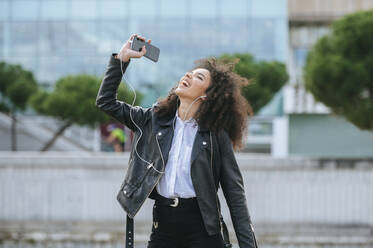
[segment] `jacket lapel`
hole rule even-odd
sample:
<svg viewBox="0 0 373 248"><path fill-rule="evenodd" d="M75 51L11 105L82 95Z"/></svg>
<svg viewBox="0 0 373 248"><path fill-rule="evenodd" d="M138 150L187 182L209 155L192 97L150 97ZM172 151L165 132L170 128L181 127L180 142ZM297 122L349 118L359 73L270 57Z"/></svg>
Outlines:
<svg viewBox="0 0 373 248"><path fill-rule="evenodd" d="M164 158L165 164L167 163L169 152L171 148L173 136L174 135L173 124L174 118L166 119L158 118L158 114L157 116L156 113L153 119L153 134L156 138L156 142L158 142L160 150L161 150L163 158Z"/></svg>
<svg viewBox="0 0 373 248"><path fill-rule="evenodd" d="M208 137L209 137L208 133L208 129L199 127L197 132L195 138L193 145L191 157L191 166L195 160L198 156L200 152L210 146L210 142Z"/></svg>
<svg viewBox="0 0 373 248"><path fill-rule="evenodd" d="M174 131L172 127L167 127L169 128L164 128L158 129L158 131L156 134L156 138L160 147L165 163L166 164L168 160L168 158L169 152L171 148Z"/></svg>
<svg viewBox="0 0 373 248"><path fill-rule="evenodd" d="M153 132L158 142L166 165L168 158L169 152L171 148L174 131L173 126L174 118L168 119L161 119L156 115L153 121ZM200 152L210 146L209 135L208 136L209 130L199 126L194 140L191 157L191 166L195 160L198 156Z"/></svg>

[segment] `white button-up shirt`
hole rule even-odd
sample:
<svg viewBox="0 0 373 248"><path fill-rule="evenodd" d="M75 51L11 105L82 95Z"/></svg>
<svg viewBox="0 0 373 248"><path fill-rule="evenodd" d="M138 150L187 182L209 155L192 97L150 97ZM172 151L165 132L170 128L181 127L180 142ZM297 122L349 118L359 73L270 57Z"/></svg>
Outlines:
<svg viewBox="0 0 373 248"><path fill-rule="evenodd" d="M177 110L174 134L168 160L165 168L165 172L156 187L159 194L165 197L170 198L177 197L188 198L196 196L191 177L191 156L194 140L198 129L198 125L195 119L191 119L184 121L178 116L178 112Z"/></svg>

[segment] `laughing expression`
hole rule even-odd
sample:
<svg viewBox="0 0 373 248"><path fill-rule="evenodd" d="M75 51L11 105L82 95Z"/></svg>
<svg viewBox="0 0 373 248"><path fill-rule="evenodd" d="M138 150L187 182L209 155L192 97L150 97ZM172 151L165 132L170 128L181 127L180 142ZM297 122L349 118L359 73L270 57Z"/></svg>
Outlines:
<svg viewBox="0 0 373 248"><path fill-rule="evenodd" d="M191 71L192 72L187 72L180 80L178 84L178 86L175 90L176 95L180 97L187 98L191 98L189 99L193 100L198 97L204 95L206 90L209 86L211 81L210 78L210 72L206 69L202 68L198 68Z"/></svg>

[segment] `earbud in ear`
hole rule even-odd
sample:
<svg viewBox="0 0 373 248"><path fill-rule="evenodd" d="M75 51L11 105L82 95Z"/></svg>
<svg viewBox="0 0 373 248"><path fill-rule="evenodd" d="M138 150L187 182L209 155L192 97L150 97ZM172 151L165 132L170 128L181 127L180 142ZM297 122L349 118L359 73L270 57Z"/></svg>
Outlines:
<svg viewBox="0 0 373 248"><path fill-rule="evenodd" d="M199 97L203 98L206 98L208 96L204 95Z"/></svg>

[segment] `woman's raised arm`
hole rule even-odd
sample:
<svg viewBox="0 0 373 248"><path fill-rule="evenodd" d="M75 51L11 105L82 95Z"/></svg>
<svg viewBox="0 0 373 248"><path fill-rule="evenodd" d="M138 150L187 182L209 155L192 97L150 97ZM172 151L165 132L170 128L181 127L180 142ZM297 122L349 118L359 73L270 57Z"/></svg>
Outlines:
<svg viewBox="0 0 373 248"><path fill-rule="evenodd" d="M123 75L128 67L131 58L141 58L146 52L145 45L141 52L134 51L130 49L131 43L133 39L136 35L132 35L128 41L123 45L119 53L111 55L107 69L96 98L96 106L108 114L134 131L136 131L136 125L141 126L150 115L150 108L144 108L137 106L132 106L122 101L117 100L117 91ZM139 38L143 39L142 37L138 36ZM149 44L150 40L148 40Z"/></svg>

